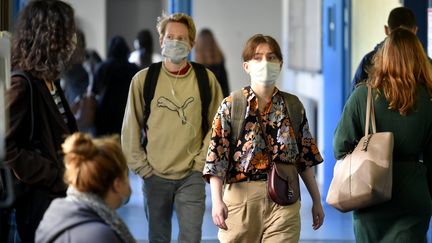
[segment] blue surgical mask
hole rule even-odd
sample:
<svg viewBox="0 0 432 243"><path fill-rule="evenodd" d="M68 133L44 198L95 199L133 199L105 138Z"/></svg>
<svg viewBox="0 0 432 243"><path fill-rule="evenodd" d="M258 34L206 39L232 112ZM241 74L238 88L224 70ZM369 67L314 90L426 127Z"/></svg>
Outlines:
<svg viewBox="0 0 432 243"><path fill-rule="evenodd" d="M162 54L163 57L170 59L171 62L175 64L179 64L184 60L185 60L190 52L190 47L188 43L183 41L165 39L163 43Z"/></svg>
<svg viewBox="0 0 432 243"><path fill-rule="evenodd" d="M269 86L275 84L276 81L279 76L281 70L280 63L278 62L272 62L262 61L258 62L254 61L250 61L248 65L249 69L249 74L251 78L251 82L256 82L261 84L265 86Z"/></svg>
<svg viewBox="0 0 432 243"><path fill-rule="evenodd" d="M125 205L129 202L131 195L131 188L129 184L129 189L126 197L123 198L122 203L120 206L120 207Z"/></svg>

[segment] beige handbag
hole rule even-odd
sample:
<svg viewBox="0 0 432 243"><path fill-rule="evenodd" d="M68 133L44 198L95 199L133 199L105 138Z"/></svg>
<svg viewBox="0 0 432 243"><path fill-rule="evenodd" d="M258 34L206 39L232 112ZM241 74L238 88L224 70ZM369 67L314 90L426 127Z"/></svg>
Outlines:
<svg viewBox="0 0 432 243"><path fill-rule="evenodd" d="M392 185L392 172L393 136L392 132L380 132L376 133L374 106L373 107L371 87L369 85L368 92L366 115L365 134L358 143L353 152L347 155L342 159L337 161L334 170L334 175L326 199L327 203L342 212L346 212L363 208L384 202L391 199ZM369 135L369 119L371 115L372 127L373 133Z"/></svg>

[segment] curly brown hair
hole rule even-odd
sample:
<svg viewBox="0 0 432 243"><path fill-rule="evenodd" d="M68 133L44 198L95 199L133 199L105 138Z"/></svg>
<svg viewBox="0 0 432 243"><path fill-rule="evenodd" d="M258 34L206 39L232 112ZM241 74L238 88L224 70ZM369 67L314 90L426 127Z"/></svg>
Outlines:
<svg viewBox="0 0 432 243"><path fill-rule="evenodd" d="M29 2L20 14L12 39L12 68L29 72L30 74L39 79L52 81L57 80L64 69L76 45L74 38L75 32L74 10L70 5L62 1L56 0L35 0Z"/></svg>

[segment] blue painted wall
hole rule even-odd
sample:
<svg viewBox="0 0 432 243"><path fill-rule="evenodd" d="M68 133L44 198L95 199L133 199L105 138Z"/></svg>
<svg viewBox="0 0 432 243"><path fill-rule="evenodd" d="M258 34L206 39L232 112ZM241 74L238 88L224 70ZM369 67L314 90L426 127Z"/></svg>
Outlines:
<svg viewBox="0 0 432 243"><path fill-rule="evenodd" d="M324 0L322 9L323 13L323 61L324 93L324 174L324 182L322 195L325 199L333 174L333 169L335 162L332 145L334 131L340 118L344 104L349 93L350 79L350 44L351 0Z"/></svg>
<svg viewBox="0 0 432 243"><path fill-rule="evenodd" d="M192 1L190 0L171 0L169 3L169 7L170 13L177 13L179 12L187 14L190 16L191 16L192 12Z"/></svg>

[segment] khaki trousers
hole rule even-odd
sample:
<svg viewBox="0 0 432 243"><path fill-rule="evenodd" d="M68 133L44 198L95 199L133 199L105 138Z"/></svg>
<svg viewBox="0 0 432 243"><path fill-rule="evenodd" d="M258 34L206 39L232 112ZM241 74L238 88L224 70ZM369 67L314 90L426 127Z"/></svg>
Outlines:
<svg viewBox="0 0 432 243"><path fill-rule="evenodd" d="M219 229L218 236L221 243L242 243L266 242L273 243L283 242L288 243L298 243L300 235L300 201L288 206L281 206L273 202L267 195L267 181L250 181L230 184L225 186L224 191L223 200L228 208L228 217L226 220L228 230Z"/></svg>

